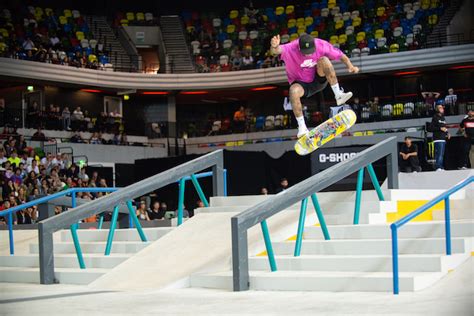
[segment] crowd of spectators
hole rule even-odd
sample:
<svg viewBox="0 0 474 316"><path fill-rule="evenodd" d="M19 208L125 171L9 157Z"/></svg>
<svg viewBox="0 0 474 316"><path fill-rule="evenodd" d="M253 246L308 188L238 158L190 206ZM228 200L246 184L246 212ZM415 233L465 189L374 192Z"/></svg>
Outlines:
<svg viewBox="0 0 474 316"><path fill-rule="evenodd" d="M85 166L81 167L71 161L70 157L66 153L59 154L43 153L27 145L22 135L10 135L0 145L0 210L5 210L41 197L74 187L107 187L108 185L105 179L100 177L97 171L88 174ZM35 223L39 217L37 205L17 212L13 214L13 224L28 224ZM100 197L104 193L78 193L77 198L92 199ZM55 214L63 212L63 207L56 207ZM7 219L0 217L0 223L5 223Z"/></svg>
<svg viewBox="0 0 474 316"><path fill-rule="evenodd" d="M101 43L94 39L85 20L77 10L73 17L70 10L46 11L41 8L21 7L16 9L17 13L13 14L9 9L3 9L1 13L0 22L0 57L34 61L62 65L67 65L80 68L103 69L109 62L109 54ZM67 11L71 16L65 17Z"/></svg>

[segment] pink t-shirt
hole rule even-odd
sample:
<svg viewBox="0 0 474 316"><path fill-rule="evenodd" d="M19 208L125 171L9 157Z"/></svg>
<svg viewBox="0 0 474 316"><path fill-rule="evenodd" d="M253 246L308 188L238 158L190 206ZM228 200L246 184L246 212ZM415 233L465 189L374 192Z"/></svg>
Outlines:
<svg viewBox="0 0 474 316"><path fill-rule="evenodd" d="M309 83L314 80L316 73L316 67L318 59L324 56L332 60L338 60L342 57L343 53L327 41L315 38L315 52L309 56L302 54L299 49L299 41L295 40L286 44L280 45L282 51L281 54L281 58L285 63L286 70L288 81L291 85L294 81L299 81Z"/></svg>

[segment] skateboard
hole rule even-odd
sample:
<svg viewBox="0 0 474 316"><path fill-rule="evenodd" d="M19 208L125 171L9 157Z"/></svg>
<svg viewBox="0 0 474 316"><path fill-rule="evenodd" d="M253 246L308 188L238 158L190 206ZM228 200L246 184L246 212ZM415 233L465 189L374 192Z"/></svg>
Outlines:
<svg viewBox="0 0 474 316"><path fill-rule="evenodd" d="M322 146L347 130L355 124L357 117L354 111L350 110L345 110L322 123L313 129L306 135L298 139L294 147L296 152L300 155L307 155Z"/></svg>

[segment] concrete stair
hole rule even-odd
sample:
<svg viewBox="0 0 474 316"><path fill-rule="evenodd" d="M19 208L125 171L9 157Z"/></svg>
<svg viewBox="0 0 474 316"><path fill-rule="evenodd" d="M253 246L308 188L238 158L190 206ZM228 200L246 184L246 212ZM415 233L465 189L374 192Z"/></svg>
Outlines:
<svg viewBox="0 0 474 316"><path fill-rule="evenodd" d="M104 253L109 229L97 230L78 230L78 234L86 268L80 269L69 229L61 231L55 235L54 251L55 277L58 283L73 284L88 284L105 274L131 257L136 253L145 248L152 242L157 240L172 230L172 227L160 227L158 228L145 228L144 230L149 242L141 242L136 229L119 229L115 231L111 254L106 257ZM29 247L29 255L0 256L0 282L29 283L39 283L39 270L38 243L31 243Z"/></svg>
<svg viewBox="0 0 474 316"><path fill-rule="evenodd" d="M361 224L352 226L352 218L354 210L354 195L343 195L339 193L317 194L327 223L331 239L325 241L320 227L307 219L300 256L294 258L295 236L291 237L286 240L271 239L278 270L271 273L267 256L265 251L249 257L250 290L300 291L350 291L391 292L393 284L392 273L392 262L391 231L386 216L389 212L397 212L397 199L402 199L405 195L393 190L384 192L386 197L395 197L393 201L378 202L375 192L363 192L363 200L361 206ZM433 219L420 222L411 222L399 229L399 261L400 291L418 291L431 286L468 259L474 249L474 223L472 199L461 190L451 201L451 217L452 255L446 256L445 235L445 222L439 220L444 211L433 210ZM198 210L204 212L230 212L243 211L251 205L265 200L269 196L248 196L244 197L211 198L211 208ZM232 290L232 271L220 271L194 274L190 279L190 286L197 287ZM417 200L428 195L428 191L411 190L409 200ZM288 208L283 212L294 212L296 222L299 211L299 203ZM312 206L309 202L307 216L315 214ZM273 227L269 226L270 233Z"/></svg>
<svg viewBox="0 0 474 316"><path fill-rule="evenodd" d="M186 38L183 24L179 16L171 15L173 16L162 16L160 19L160 24L164 43L166 50L166 54L169 60L167 66L167 72L178 73L194 73L195 70L190 51Z"/></svg>
<svg viewBox="0 0 474 316"><path fill-rule="evenodd" d="M108 51L109 60L113 65L115 71L122 71L126 72L137 71L135 68L133 59L138 60L138 56L129 55L121 44L107 20L106 16L84 16L95 38L104 44L104 50Z"/></svg>

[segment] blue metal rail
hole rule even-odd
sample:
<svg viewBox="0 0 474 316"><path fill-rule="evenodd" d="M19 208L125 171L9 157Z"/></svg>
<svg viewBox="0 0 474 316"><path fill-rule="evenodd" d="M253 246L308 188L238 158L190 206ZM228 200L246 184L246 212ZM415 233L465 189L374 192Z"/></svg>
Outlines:
<svg viewBox="0 0 474 316"><path fill-rule="evenodd" d="M451 241L450 218L450 202L449 198L451 195L465 187L474 181L474 176L470 176L464 180L443 193L442 193L416 210L390 225L392 241L392 254L393 276L393 294L399 294L399 279L398 256L398 229L440 202L444 200L445 204L445 227L446 249L446 254L451 256Z"/></svg>

